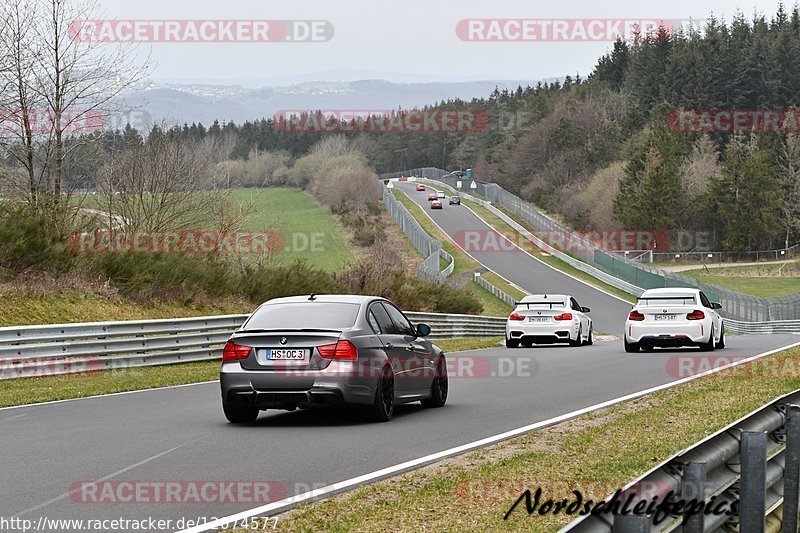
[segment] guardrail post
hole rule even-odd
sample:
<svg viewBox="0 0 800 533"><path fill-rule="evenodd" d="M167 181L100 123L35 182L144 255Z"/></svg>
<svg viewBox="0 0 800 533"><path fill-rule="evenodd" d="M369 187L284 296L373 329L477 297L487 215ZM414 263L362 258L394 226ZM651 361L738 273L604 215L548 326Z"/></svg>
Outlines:
<svg viewBox="0 0 800 533"><path fill-rule="evenodd" d="M785 425L786 435L785 463L784 472L784 496L782 516L782 531L798 531L798 516L800 504L800 406L791 404L786 406L787 417Z"/></svg>
<svg viewBox="0 0 800 533"><path fill-rule="evenodd" d="M706 462L691 462L686 464L681 486L681 498L688 501L694 499L700 502L704 502L705 498L706 470ZM704 513L702 512L692 514L684 513L683 526L682 533L702 533L704 530Z"/></svg>
<svg viewBox="0 0 800 533"><path fill-rule="evenodd" d="M740 445L740 463L741 469L739 519L739 530L748 533L763 533L765 529L766 493L766 450L767 434L762 431L742 431Z"/></svg>
<svg viewBox="0 0 800 533"><path fill-rule="evenodd" d="M651 529L651 523L650 518L645 515L626 514L624 515L615 515L613 519L612 533L649 533Z"/></svg>

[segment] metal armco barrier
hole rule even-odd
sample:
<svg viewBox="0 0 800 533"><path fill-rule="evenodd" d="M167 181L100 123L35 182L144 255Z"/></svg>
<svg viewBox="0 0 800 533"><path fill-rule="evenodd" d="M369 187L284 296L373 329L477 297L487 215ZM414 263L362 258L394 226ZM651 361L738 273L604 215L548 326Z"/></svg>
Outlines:
<svg viewBox="0 0 800 533"><path fill-rule="evenodd" d="M454 270L454 259L450 254L443 250L440 242L429 235L421 226L401 202L396 199L389 189L384 186L382 191L384 206L387 211L410 240L415 248L426 258L418 266L418 275L425 280L436 282L445 280ZM440 258L450 263L444 269L440 268Z"/></svg>
<svg viewBox="0 0 800 533"><path fill-rule="evenodd" d="M764 298L748 295L719 286L707 284L682 274L666 271L634 261L602 249L587 239L565 227L520 198L496 184L449 176L446 171L430 167L414 169L398 173L382 174L382 179L400 176L415 176L442 181L455 188L460 180L462 190L476 194L493 203L501 205L537 230L552 231L565 238L564 248L587 263L594 266L617 279L641 288L674 287L693 287L701 289L712 299L723 305L723 317L742 321L800 320L800 293Z"/></svg>
<svg viewBox="0 0 800 533"><path fill-rule="evenodd" d="M224 344L232 332L240 327L249 315L244 314L193 318L11 327L0 328L0 380L27 377L36 377L132 367L139 367L219 359ZM424 321L432 327L431 339L501 336L505 334L505 318L409 312L407 316L415 323Z"/></svg>
<svg viewBox="0 0 800 533"><path fill-rule="evenodd" d="M633 496L628 509L633 509L638 501L656 498L662 503L672 491L671 501L696 499L707 503L713 500L713 508L723 503L729 511L736 504L739 512L729 515L700 514L669 515L657 525L652 516L643 515L602 513L584 516L568 525L561 531L575 533L612 533L681 531L689 533L735 531L750 533L769 531L798 531L798 504L800 497L800 390L776 400L676 455L625 487L618 499L620 506Z"/></svg>
<svg viewBox="0 0 800 533"><path fill-rule="evenodd" d="M516 307L516 299L506 293L483 278L480 273L476 272L474 275L475 282L482 287L490 292L496 297L500 299L512 308Z"/></svg>

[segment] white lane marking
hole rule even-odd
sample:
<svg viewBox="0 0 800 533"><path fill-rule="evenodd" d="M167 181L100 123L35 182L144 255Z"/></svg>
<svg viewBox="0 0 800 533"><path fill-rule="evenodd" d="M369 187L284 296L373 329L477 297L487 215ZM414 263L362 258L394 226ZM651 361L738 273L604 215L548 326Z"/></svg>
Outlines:
<svg viewBox="0 0 800 533"><path fill-rule="evenodd" d="M685 383L795 347L800 346L800 342L791 344L692 376L613 399L543 421L535 423L469 443L392 466L265 505L215 520L211 522L182 530L178 533L200 533L240 522L252 516L271 516L275 511L282 512L300 503L316 500L370 482L402 473L451 456L461 454L542 428L560 423L582 415Z"/></svg>
<svg viewBox="0 0 800 533"><path fill-rule="evenodd" d="M29 415L27 414L29 413L26 413L22 414L10 417L5 419L5 421L9 421L21 418Z"/></svg>
<svg viewBox="0 0 800 533"><path fill-rule="evenodd" d="M153 388L141 389L104 394L50 401L27 404L4 407L0 408L0 411L47 405L84 400L131 394L145 392L166 390L167 389L174 389L205 384L218 383L218 380L207 381L177 385L159 387Z"/></svg>
<svg viewBox="0 0 800 533"><path fill-rule="evenodd" d="M184 443L162 452L124 468L106 476L96 480L91 480L98 482L108 480L124 473L168 454L180 448L186 444ZM37 510L70 496L75 489L72 490L52 499L20 512L15 516L18 517Z"/></svg>

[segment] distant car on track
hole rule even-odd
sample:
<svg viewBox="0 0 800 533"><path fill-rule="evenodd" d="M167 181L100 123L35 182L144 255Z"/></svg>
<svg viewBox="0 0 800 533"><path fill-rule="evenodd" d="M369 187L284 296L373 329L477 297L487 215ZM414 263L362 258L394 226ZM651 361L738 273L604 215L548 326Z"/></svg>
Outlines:
<svg viewBox="0 0 800 533"><path fill-rule="evenodd" d="M520 346L529 347L534 344L568 343L572 346L593 345L593 327L592 320L588 315L590 309L579 305L577 301L569 295L549 294L527 295L517 303L506 324L506 346L511 349Z"/></svg>
<svg viewBox="0 0 800 533"><path fill-rule="evenodd" d="M720 303L712 303L701 290L693 288L660 288L646 290L638 299L636 304L630 312L625 324L624 347L626 352L650 351L657 347L674 347L697 346L704 351L712 351L716 348L725 348L724 320L716 310L722 309Z"/></svg>
<svg viewBox="0 0 800 533"><path fill-rule="evenodd" d="M437 199L433 201L432 201L430 205L431 210L432 209L443 209L443 205L441 201L442 200Z"/></svg>
<svg viewBox="0 0 800 533"><path fill-rule="evenodd" d="M426 189L425 185L421 184L419 184L416 186L416 190L419 191L426 191Z"/></svg>
<svg viewBox="0 0 800 533"><path fill-rule="evenodd" d="M220 377L223 411L231 423L255 422L261 410L274 409L292 410L326 406L350 405L361 406L373 421L388 421L392 416L396 404L419 401L426 407L443 407L449 391L445 353L425 338L430 332L430 327L424 324L413 325L399 309L389 301L378 297L346 295L309 295L274 299L262 304L230 338L224 347Z"/></svg>
<svg viewBox="0 0 800 533"><path fill-rule="evenodd" d="M446 196L444 192L442 191L437 191L436 196L440 199L444 199Z"/></svg>
<svg viewBox="0 0 800 533"><path fill-rule="evenodd" d="M430 193L427 198L429 202L430 201L434 201L437 200L437 196L436 193Z"/></svg>
<svg viewBox="0 0 800 533"><path fill-rule="evenodd" d="M449 205L461 205L461 200L459 196L450 196L449 201Z"/></svg>

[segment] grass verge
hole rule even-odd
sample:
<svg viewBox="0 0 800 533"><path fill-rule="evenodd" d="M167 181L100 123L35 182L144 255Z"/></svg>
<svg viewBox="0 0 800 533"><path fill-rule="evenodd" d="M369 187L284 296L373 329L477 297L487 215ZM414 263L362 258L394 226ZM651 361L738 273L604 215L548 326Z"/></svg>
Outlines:
<svg viewBox="0 0 800 533"><path fill-rule="evenodd" d="M717 285L750 295L761 297L783 296L800 292L800 271L794 263L778 264L722 267L722 268L689 270L680 272L681 274L692 277L702 282Z"/></svg>
<svg viewBox="0 0 800 533"><path fill-rule="evenodd" d="M219 379L220 361L206 361L204 362L110 370L66 375L4 380L0 389L0 407L4 407L138 390L195 383ZM502 339L498 337L476 337L457 339L432 341L447 353L452 352L496 347Z"/></svg>
<svg viewBox="0 0 800 533"><path fill-rule="evenodd" d="M516 531L553 531L575 518L563 515L527 515L522 504L505 522L503 516L524 489L542 487L544 499L551 497L556 501L571 497L571 490L581 490L586 498L601 499L672 455L778 397L800 388L800 350L795 348L743 366L739 370L704 378L612 407L545 429L384 481L320 502L303 505L278 517L278 529L296 531L412 531L416 530L445 531L503 530Z"/></svg>
<svg viewBox="0 0 800 533"><path fill-rule="evenodd" d="M234 298L209 304L194 304L188 305L181 302L157 303L144 303L119 296L110 297L76 289L50 294L33 295L0 292L0 326L16 326L32 324L45 324L118 320L136 320L220 315L227 314L240 314L252 312L252 305Z"/></svg>

